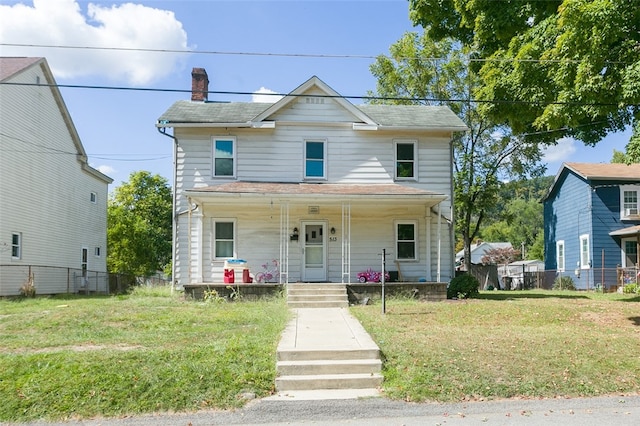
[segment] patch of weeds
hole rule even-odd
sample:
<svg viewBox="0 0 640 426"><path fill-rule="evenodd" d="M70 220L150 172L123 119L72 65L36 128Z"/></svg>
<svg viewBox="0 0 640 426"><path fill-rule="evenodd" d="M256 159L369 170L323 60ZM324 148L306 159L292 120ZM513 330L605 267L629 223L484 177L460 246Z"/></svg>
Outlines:
<svg viewBox="0 0 640 426"><path fill-rule="evenodd" d="M203 298L204 302L209 303L222 303L226 302L226 299L222 296L220 296L218 292L214 289L208 289L203 291Z"/></svg>
<svg viewBox="0 0 640 426"><path fill-rule="evenodd" d="M553 285L552 289L555 290L563 290L576 291L577 289L573 280L570 276L560 276L555 279Z"/></svg>
<svg viewBox="0 0 640 426"><path fill-rule="evenodd" d="M36 294L36 290L34 280L34 275L33 273L29 273L29 275L27 279L22 285L19 290L20 296L30 298L35 298Z"/></svg>

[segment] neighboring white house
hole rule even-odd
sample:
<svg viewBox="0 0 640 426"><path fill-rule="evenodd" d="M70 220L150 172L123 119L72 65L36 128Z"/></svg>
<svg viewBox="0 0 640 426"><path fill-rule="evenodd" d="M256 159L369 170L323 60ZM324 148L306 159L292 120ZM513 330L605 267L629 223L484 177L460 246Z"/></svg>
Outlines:
<svg viewBox="0 0 640 426"><path fill-rule="evenodd" d="M477 265L482 263L482 259L488 251L498 249L504 249L513 248L511 243L507 242L489 242L479 241L470 245L471 263ZM459 265L464 266L464 250L460 250L456 255L456 264Z"/></svg>
<svg viewBox="0 0 640 426"><path fill-rule="evenodd" d="M106 213L108 185L113 180L88 165L85 151L45 58L1 57L0 62L0 296L19 294L20 286L32 275L37 294L50 294L80 291L107 291L106 264Z"/></svg>
<svg viewBox="0 0 640 426"><path fill-rule="evenodd" d="M243 259L253 275L277 264L279 269L272 279L281 282L357 282L356 274L368 268L381 270L381 253L386 249L388 270L394 270L398 260L404 276L421 277L428 281L449 282L454 272L452 221L452 133L468 130L465 125L447 106L425 106L354 105L316 77L312 77L276 103L207 102L208 78L205 69L194 68L192 74L192 101L177 101L157 121L158 130L174 138L175 150L174 282L179 287L186 284L221 283L226 263L231 259Z"/></svg>

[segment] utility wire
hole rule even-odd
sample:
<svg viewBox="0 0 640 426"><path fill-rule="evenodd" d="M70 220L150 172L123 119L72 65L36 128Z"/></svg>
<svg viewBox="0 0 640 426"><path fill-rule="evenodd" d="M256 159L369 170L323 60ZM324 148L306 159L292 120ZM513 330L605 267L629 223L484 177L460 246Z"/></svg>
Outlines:
<svg viewBox="0 0 640 426"><path fill-rule="evenodd" d="M285 57L294 58L311 58L352 59L376 59L382 56L397 60L414 60L418 59L428 61L444 61L448 58L430 57L420 57L402 56L397 58L382 54L378 55L336 54L319 54L285 53L251 52L229 51L194 50L182 49L164 49L142 48L87 46L56 45L38 44L8 43L0 43L0 46L39 48L74 49L83 50L94 50L159 53L192 54L230 56ZM539 63L581 63L581 59L532 59L510 58L475 58L470 55L466 55L469 62L516 62ZM638 62L633 60L623 61L609 61L602 62L605 64L632 64Z"/></svg>
<svg viewBox="0 0 640 426"><path fill-rule="evenodd" d="M593 106L619 106L622 108L640 106L640 104L633 104L621 105L617 102L587 102L553 101L544 102L538 101L504 100L491 100L455 98L448 98L444 99L434 98L418 98L374 96L340 95L314 95L314 97L325 98L337 98L367 100L374 100L420 102L436 102L440 103L445 102L462 103L491 104L517 104L550 105ZM0 82L0 85L15 86L31 86L64 88L106 90L131 91L175 93L191 93L192 89L175 89L111 86L89 85L54 84L34 83ZM283 97L288 96L305 97L309 94L273 93L250 92L236 91L208 91L207 94L222 95L241 95L278 96Z"/></svg>

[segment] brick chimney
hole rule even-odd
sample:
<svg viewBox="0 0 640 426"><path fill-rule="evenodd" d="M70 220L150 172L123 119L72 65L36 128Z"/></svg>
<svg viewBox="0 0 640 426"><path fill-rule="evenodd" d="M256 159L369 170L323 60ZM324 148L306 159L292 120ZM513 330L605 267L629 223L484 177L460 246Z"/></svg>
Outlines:
<svg viewBox="0 0 640 426"><path fill-rule="evenodd" d="M207 73L204 68L192 68L192 91L191 100L203 102L208 100L208 86L209 82Z"/></svg>

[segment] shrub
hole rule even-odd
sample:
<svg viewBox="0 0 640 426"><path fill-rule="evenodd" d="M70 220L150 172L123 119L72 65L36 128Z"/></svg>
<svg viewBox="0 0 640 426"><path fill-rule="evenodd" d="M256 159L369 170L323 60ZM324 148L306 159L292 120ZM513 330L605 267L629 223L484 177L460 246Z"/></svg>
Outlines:
<svg viewBox="0 0 640 426"><path fill-rule="evenodd" d="M34 298L36 295L36 290L34 280L34 276L31 272L31 274L29 274L28 278L22 285L19 290L21 296L23 297L27 297Z"/></svg>
<svg viewBox="0 0 640 426"><path fill-rule="evenodd" d="M629 283L631 284L626 284L623 288L623 293L628 294L636 294L640 293L640 285L639 285L635 283Z"/></svg>
<svg viewBox="0 0 640 426"><path fill-rule="evenodd" d="M573 291L578 290L577 289L573 280L570 276L558 276L554 281L552 289L555 290L571 290Z"/></svg>
<svg viewBox="0 0 640 426"><path fill-rule="evenodd" d="M473 276L468 274L464 274L456 277L450 282L447 291L447 298L450 299L457 298L461 299L473 297L479 295L479 281Z"/></svg>

